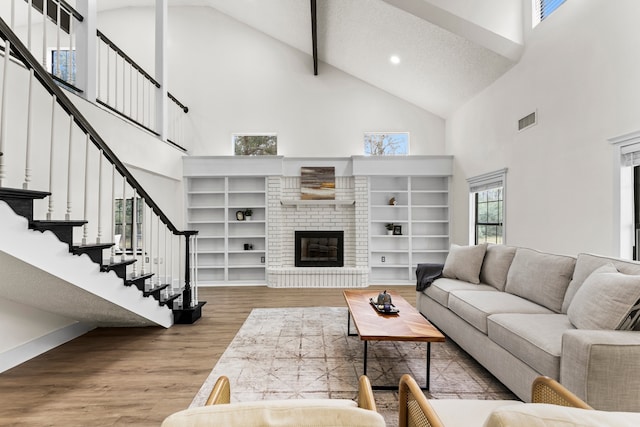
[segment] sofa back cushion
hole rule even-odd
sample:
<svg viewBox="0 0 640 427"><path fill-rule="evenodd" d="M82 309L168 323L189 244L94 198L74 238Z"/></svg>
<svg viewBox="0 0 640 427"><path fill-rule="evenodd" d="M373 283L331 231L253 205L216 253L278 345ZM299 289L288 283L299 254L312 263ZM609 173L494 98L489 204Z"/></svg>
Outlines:
<svg viewBox="0 0 640 427"><path fill-rule="evenodd" d="M568 309L567 315L572 324L580 329L599 330L632 329L636 323L634 308L640 299L640 276L621 274L611 262L594 271L584 282L575 295Z"/></svg>
<svg viewBox="0 0 640 427"><path fill-rule="evenodd" d="M640 425L640 413L624 412L612 412L584 409L548 404L538 404L528 403L521 405L506 405L494 410L485 422L483 427L528 426L561 427L600 427L605 426L628 427ZM464 411L464 405L460 404L460 411Z"/></svg>
<svg viewBox="0 0 640 427"><path fill-rule="evenodd" d="M576 259L572 257L545 253L525 248L517 248L516 253L509 269L505 291L537 303L560 314L566 291L572 277Z"/></svg>
<svg viewBox="0 0 640 427"><path fill-rule="evenodd" d="M508 272L516 252L516 247L501 245L489 245L486 250L486 252L480 273L480 282L490 285L501 291L504 291L507 279Z"/></svg>
<svg viewBox="0 0 640 427"><path fill-rule="evenodd" d="M487 248L487 244L476 245L472 246L460 246L452 243L444 265L442 275L447 278L461 280L476 284L480 283L479 275Z"/></svg>
<svg viewBox="0 0 640 427"><path fill-rule="evenodd" d="M572 280L567 290L562 308L562 313L567 313L569 307L573 298L586 279L597 269L609 263L613 264L619 272L631 275L640 275L640 262L626 260L590 254L582 253L578 255Z"/></svg>

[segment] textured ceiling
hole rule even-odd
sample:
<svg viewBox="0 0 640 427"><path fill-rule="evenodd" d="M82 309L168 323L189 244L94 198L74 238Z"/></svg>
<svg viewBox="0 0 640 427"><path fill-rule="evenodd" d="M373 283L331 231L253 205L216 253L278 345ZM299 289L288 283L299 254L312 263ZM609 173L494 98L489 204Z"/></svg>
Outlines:
<svg viewBox="0 0 640 427"><path fill-rule="evenodd" d="M318 5L318 44L320 64L320 79L324 62L375 86L445 118L461 105L493 82L514 64L512 60L417 16L395 7L382 0L319 0ZM169 0L169 6L209 6L276 39L311 55L310 4L308 0ZM98 10L137 6L152 6L154 0L98 0ZM400 63L394 66L389 60L391 54L400 57Z"/></svg>

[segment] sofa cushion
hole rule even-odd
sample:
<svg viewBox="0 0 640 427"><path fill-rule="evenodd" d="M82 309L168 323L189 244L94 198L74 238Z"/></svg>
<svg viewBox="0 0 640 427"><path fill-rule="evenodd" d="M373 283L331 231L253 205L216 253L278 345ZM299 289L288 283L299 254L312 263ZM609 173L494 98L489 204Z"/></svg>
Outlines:
<svg viewBox="0 0 640 427"><path fill-rule="evenodd" d="M443 270L443 277L461 280L476 284L480 282L479 276L486 250L487 244L476 245L472 246L460 246L452 243L444 265Z"/></svg>
<svg viewBox="0 0 640 427"><path fill-rule="evenodd" d="M546 308L532 302L509 293L492 291L452 291L449 296L449 306L450 310L483 333L487 334L487 317L493 314L502 313L529 313L550 314L552 312Z"/></svg>
<svg viewBox="0 0 640 427"><path fill-rule="evenodd" d="M480 282L490 285L501 291L504 291L509 269L516 252L517 248L503 245L488 245L480 273Z"/></svg>
<svg viewBox="0 0 640 427"><path fill-rule="evenodd" d="M356 407L354 402L343 399L293 399L291 400L269 400L254 402L243 402L228 404L223 404L192 408L172 414L164 420L161 427L232 426L241 426L245 427L260 426L371 426L385 426L384 418L377 412Z"/></svg>
<svg viewBox="0 0 640 427"><path fill-rule="evenodd" d="M538 404L529 403L521 405L502 406L494 410L484 424L485 427L525 426L534 427L601 427L606 426L631 427L640 425L640 413L626 412L612 412L575 408L549 404ZM465 407L461 404L459 409L462 413Z"/></svg>
<svg viewBox="0 0 640 427"><path fill-rule="evenodd" d="M621 274L611 262L594 271L584 282L577 291L568 309L569 320L579 329L600 329L609 330L620 329L624 326L629 314L640 299L640 276Z"/></svg>
<svg viewBox="0 0 640 427"><path fill-rule="evenodd" d="M580 287L593 271L606 264L611 263L615 266L618 271L625 274L634 275L640 275L640 262L619 259L589 254L582 253L578 255L574 271L573 278L570 283L566 293L562 308L562 312L566 313L571 302L577 291Z"/></svg>
<svg viewBox="0 0 640 427"><path fill-rule="evenodd" d="M486 420L495 409L508 405L520 405L525 403L515 400L477 400L443 399L429 399L429 403L434 410L444 426L449 427L467 427L477 425L483 420Z"/></svg>
<svg viewBox="0 0 640 427"><path fill-rule="evenodd" d="M505 291L517 295L544 306L560 314L566 291L572 276L575 264L575 258L559 255L544 253L525 248L518 248L515 255L508 273Z"/></svg>
<svg viewBox="0 0 640 427"><path fill-rule="evenodd" d="M562 350L562 337L565 331L575 329L565 314L557 314L496 314L488 317L488 335L490 339L524 362L539 373L559 380L560 366L560 361Z"/></svg>
<svg viewBox="0 0 640 427"><path fill-rule="evenodd" d="M422 292L443 306L448 308L449 292L456 290L473 290L492 291L497 292L497 290L491 286L480 284L472 284L468 282L454 279L441 278L434 281L431 285Z"/></svg>

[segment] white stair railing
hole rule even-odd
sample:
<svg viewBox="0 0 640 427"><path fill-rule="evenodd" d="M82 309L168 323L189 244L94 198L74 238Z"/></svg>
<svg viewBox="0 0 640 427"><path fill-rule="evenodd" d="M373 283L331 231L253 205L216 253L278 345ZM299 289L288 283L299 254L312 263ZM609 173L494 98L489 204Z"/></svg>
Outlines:
<svg viewBox="0 0 640 427"><path fill-rule="evenodd" d="M0 112L0 190L15 187L31 186L48 189L47 206L36 208L35 215L45 213L48 221L73 220L73 201L82 199L83 221L88 221L77 234L83 245L89 245L89 236L95 232L95 243L110 243L116 231L115 199L121 196L122 261L127 261L128 254L137 261L131 271L134 278L147 271L144 265L147 261L145 241L148 227L150 241L156 244L152 254L157 254L159 264L156 273L159 285L164 286L164 302L173 301L169 306L173 308L180 303L175 298L182 295L189 306L193 308L191 270L191 242L196 231L179 231L75 106L5 22L0 18L0 40L4 42ZM6 145L7 124L26 123L23 128L11 129L11 146ZM42 117L33 117L32 105L51 105L50 111L38 112ZM59 213L55 210L54 195L66 201L66 210ZM152 239L154 221L159 235L163 232L163 239ZM80 134L84 135L85 144L73 143ZM34 78L44 90L34 91ZM29 135L36 129L39 136L36 140ZM185 240L185 252L180 250L182 236ZM122 191L120 194L118 176L122 177ZM108 226L102 218L110 218ZM139 270L135 265L139 262L143 264ZM40 153L32 158L30 152ZM112 251L108 261L116 254ZM128 220L132 227L127 230ZM127 199L131 193L131 204Z"/></svg>

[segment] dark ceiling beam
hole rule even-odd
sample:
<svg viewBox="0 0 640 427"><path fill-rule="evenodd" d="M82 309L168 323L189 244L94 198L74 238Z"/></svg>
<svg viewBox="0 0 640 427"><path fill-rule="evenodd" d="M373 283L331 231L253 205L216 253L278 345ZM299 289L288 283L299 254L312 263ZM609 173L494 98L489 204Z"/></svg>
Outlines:
<svg viewBox="0 0 640 427"><path fill-rule="evenodd" d="M317 23L316 4L316 0L310 0L311 12L311 19L312 41L313 63L314 71L314 75L318 75L318 62L317 39Z"/></svg>

